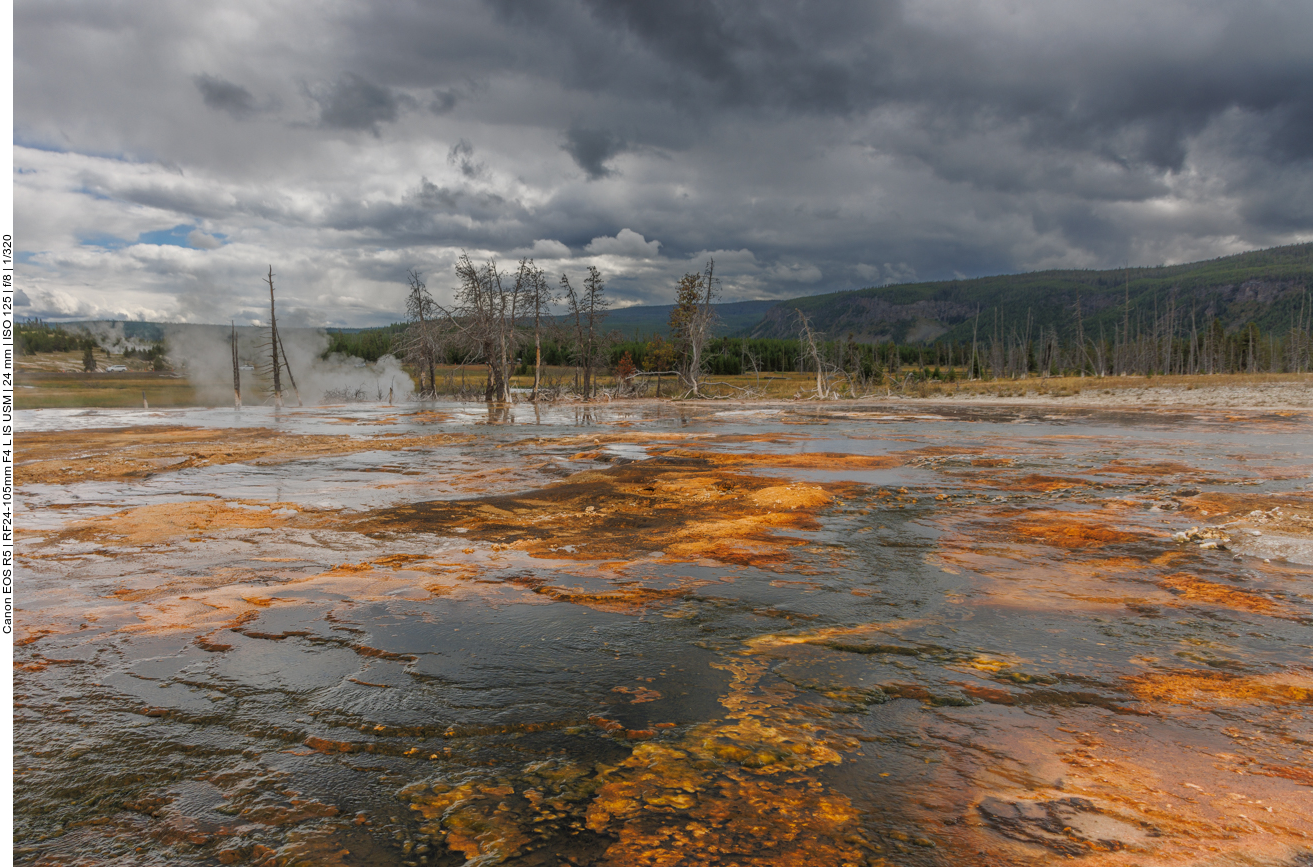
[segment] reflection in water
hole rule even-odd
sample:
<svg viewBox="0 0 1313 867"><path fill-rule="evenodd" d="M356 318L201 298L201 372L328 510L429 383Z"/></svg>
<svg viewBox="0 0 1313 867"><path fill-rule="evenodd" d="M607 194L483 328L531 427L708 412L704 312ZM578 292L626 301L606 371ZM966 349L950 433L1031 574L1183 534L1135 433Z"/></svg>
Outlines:
<svg viewBox="0 0 1313 867"><path fill-rule="evenodd" d="M18 863L447 865L1040 864L1076 856L1088 864L1299 864L1311 856L1313 671L1308 658L1313 524L1306 417L1060 413L1022 409L913 412L899 408L722 404L517 407L461 404L268 412L41 413L19 438L21 607L15 659Z"/></svg>
<svg viewBox="0 0 1313 867"><path fill-rule="evenodd" d="M486 423L490 425L511 425L515 424L514 405L509 403L488 402L486 405L487 411L487 419Z"/></svg>

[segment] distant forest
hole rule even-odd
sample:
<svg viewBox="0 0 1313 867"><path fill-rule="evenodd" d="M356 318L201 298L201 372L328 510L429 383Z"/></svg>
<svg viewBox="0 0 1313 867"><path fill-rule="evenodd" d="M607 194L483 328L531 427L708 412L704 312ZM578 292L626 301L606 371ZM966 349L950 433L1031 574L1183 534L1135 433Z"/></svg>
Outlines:
<svg viewBox="0 0 1313 867"><path fill-rule="evenodd" d="M762 320L735 335L710 338L701 356L702 369L708 375L736 375L755 372L814 371L817 366L865 378L885 375L975 379L1070 374L1090 375L1257 372L1308 372L1313 365L1313 243L1248 253L1187 265L1096 271L1061 271L892 286L794 299L767 306ZM653 329L645 336L611 331L604 354L612 370L629 362L638 370L659 370L669 329ZM384 328L330 333L330 350L372 361L394 349L409 325L401 322ZM557 367L573 364L578 352L567 329L558 328L542 340L543 363ZM624 323L653 324L656 316L674 308L669 306L628 312ZM466 350L452 342L441 359L449 364L473 363ZM803 317L819 338L815 353L799 339ZM532 359L520 355L518 371L523 373Z"/></svg>
<svg viewBox="0 0 1313 867"><path fill-rule="evenodd" d="M802 297L779 302L746 334L753 336L791 336L796 330L793 322L799 309L808 315L814 328L832 338L844 338L851 332L859 342L925 343L938 339L964 341L995 331L1055 332L1060 340L1071 341L1102 332L1108 338L1128 325L1135 329L1170 312L1178 333L1209 328L1216 319L1227 333L1237 333L1253 323L1266 335L1283 333L1307 320L1308 293L1313 286L1313 244L1300 244L1182 265L1093 271L1074 270L1048 271L960 280L905 284Z"/></svg>
<svg viewBox="0 0 1313 867"><path fill-rule="evenodd" d="M946 339L915 343L865 343L852 340L822 340L818 347L823 366L867 379L887 374L937 380L1017 378L1029 375L1205 374L1247 372L1308 372L1313 367L1308 323L1285 334L1264 333L1255 323L1228 335L1216 319L1207 329L1172 335L1165 315L1154 322L1134 324L1128 331L1117 330L1113 337L1087 337L1083 342L1063 341L1047 330L1041 338L1014 330L1005 333L994 330L975 341ZM703 369L707 375L720 376L773 372L812 372L817 365L798 338L712 337L705 350ZM405 328L396 324L385 329L331 333L329 351L374 361L390 352L390 341ZM627 353L637 370L658 370L651 357L661 344L658 334L647 340L621 339L616 333L607 351L608 368L615 370ZM567 338L555 337L543 341L543 363L552 366L572 366L576 348ZM452 365L476 363L453 345L440 362ZM532 359L524 352L517 359L516 375L528 373Z"/></svg>
<svg viewBox="0 0 1313 867"><path fill-rule="evenodd" d="M530 333L530 320L511 318L493 329L505 346L507 371L522 375L535 363L534 332L538 337L544 366L595 366L615 372L677 370L690 383L699 375L718 376L823 370L858 378L985 379L1038 375L1201 374L1244 372L1309 372L1313 365L1313 244L1302 244L1183 265L1098 271L1059 271L879 287L775 302L712 303L706 292L670 305L608 311L598 283L597 335L589 324L586 351L579 325L562 316L543 316L541 330ZM414 365L421 354L433 390L432 364L487 364L487 345L454 336L467 328L457 319L436 319L428 317L367 329L328 329L325 356L338 353L372 362L393 354ZM34 320L15 327L19 353L79 350L90 353L97 345L88 323L51 324ZM162 364L164 330L158 323L122 323L124 337L155 344L133 352ZM703 309L710 323L696 340L690 338L689 318Z"/></svg>

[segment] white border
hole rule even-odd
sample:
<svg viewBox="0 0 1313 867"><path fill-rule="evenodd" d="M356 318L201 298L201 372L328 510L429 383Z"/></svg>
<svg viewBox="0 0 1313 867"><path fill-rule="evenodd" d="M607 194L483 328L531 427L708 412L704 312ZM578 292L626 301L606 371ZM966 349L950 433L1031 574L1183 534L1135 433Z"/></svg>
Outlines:
<svg viewBox="0 0 1313 867"><path fill-rule="evenodd" d="M0 759L10 784L4 787L4 796L0 804L0 865L13 863L14 791L13 641L17 594L15 586L13 528L14 503L13 452L14 415L14 337L15 315L14 295L18 277L14 267L13 158L12 134L14 117L13 26L13 0L0 0L0 25L3 59L0 63L6 77L0 89L0 113L11 132L7 176L10 180L0 187L0 239L6 243L0 246L0 400L0 616L0 659L6 672L0 682L3 693L0 704L8 709L3 720L4 746Z"/></svg>

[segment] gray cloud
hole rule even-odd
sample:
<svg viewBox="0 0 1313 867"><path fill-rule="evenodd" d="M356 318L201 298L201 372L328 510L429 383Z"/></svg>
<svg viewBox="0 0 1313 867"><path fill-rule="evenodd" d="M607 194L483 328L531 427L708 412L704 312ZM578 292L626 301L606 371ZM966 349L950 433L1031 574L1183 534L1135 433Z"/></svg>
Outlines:
<svg viewBox="0 0 1313 867"><path fill-rule="evenodd" d="M433 91L431 102L429 104L430 111L437 115L444 115L451 111L456 105L460 97L453 89L447 88L441 88Z"/></svg>
<svg viewBox="0 0 1313 867"><path fill-rule="evenodd" d="M456 144L452 145L448 153L447 161L449 165L458 167L462 175L469 179L474 179L479 177L483 174L486 167L474 160L474 147L464 139L460 139Z"/></svg>
<svg viewBox="0 0 1313 867"><path fill-rule="evenodd" d="M323 92L313 96L320 108L319 122L328 128L355 130L367 130L377 133L379 124L396 121L400 113L401 101L389 88L377 85L354 73L346 73Z"/></svg>
<svg viewBox="0 0 1313 867"><path fill-rule="evenodd" d="M620 137L605 129L594 129L576 125L570 127L566 133L566 140L562 147L571 157L580 168L584 170L590 181L612 176L616 171L605 164L627 148Z"/></svg>
<svg viewBox="0 0 1313 867"><path fill-rule="evenodd" d="M252 115L256 110L255 100L252 94L244 87L211 75L197 75L194 80L206 106L213 109L225 111L236 119L244 119Z"/></svg>
<svg viewBox="0 0 1313 867"><path fill-rule="evenodd" d="M281 0L259 14L259 28L235 29L222 5L186 15L162 0L134 0L92 7L65 0L18 0L15 7L15 203L34 309L196 317L259 309L252 276L273 261L288 275L289 306L348 325L395 319L393 288L408 267L423 267L438 287L459 250L511 259L530 249L565 268L597 261L618 298L665 303L679 274L711 250L725 256L727 297L776 297L885 283L1048 267L1095 267L1180 261L1313 238L1313 53L1307 50L1313 6L1264 0L1241 6L1221 0L1086 0L1010 6L954 0L673 0L658 7L635 0L451 0L442 4L373 3L323 10L305 0ZM135 245L133 239L179 226L199 227L190 248Z"/></svg>

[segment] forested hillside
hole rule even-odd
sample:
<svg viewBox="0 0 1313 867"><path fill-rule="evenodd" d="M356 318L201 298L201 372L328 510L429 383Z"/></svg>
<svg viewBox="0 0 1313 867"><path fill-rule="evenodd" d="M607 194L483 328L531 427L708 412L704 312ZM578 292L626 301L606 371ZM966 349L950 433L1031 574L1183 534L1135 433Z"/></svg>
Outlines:
<svg viewBox="0 0 1313 867"><path fill-rule="evenodd" d="M1061 340L1106 335L1170 317L1174 332L1209 325L1217 318L1226 332L1235 332L1253 323L1264 333L1280 333L1298 325L1302 310L1307 322L1310 289L1313 285L1313 243L1245 253L1198 263L1147 268L1054 271L891 286L804 297L778 302L748 334L758 337L781 337L797 335L796 310L805 311L814 328L828 336L846 339L850 333L860 342L916 343L943 340L967 341L999 331L1029 331L1031 336L1055 330Z"/></svg>

